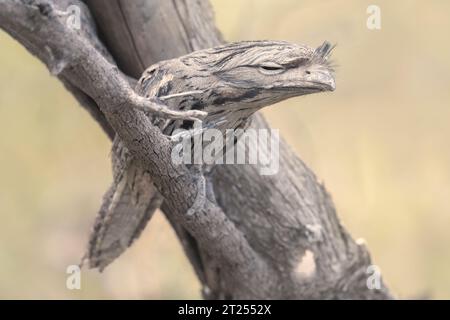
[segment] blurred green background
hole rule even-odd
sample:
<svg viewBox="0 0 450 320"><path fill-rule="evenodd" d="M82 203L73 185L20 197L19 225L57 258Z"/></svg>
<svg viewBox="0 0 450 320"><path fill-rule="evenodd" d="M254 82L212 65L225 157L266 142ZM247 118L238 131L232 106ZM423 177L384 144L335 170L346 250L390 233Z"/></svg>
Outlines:
<svg viewBox="0 0 450 320"><path fill-rule="evenodd" d="M301 97L278 104L264 111L273 126L278 128L302 158L325 183L332 195L342 221L355 238L363 237L367 242L375 262L380 268L387 283L399 297L408 298L427 294L434 298L450 298L450 98L450 45L448 40L450 1L389 1L235 0L213 0L217 22L227 40L264 39L280 39L317 46L325 39L338 44L333 57L337 64L337 90L332 93ZM170 228L162 215L158 214L133 247L102 274L95 271L83 271L82 290L66 290L66 266L79 262L103 194L110 182L109 142L97 125L41 63L3 32L0 33L0 298L200 298L199 285ZM367 8L372 3L381 7L382 30L372 31L366 28Z"/></svg>

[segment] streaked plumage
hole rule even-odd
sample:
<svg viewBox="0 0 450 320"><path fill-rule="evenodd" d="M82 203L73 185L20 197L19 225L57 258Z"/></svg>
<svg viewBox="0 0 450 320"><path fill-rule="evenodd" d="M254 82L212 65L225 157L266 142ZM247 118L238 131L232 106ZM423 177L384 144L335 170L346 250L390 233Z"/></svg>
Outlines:
<svg viewBox="0 0 450 320"><path fill-rule="evenodd" d="M280 41L248 41L232 43L215 48L198 51L175 59L160 62L148 68L143 74L137 85L136 90L140 95L148 97L160 97L190 91L201 91L201 94L186 95L172 98L165 101L169 108L180 110L197 109L207 111L209 115L204 119L203 126L216 128L224 131L228 129L245 128L253 113L261 108L291 97L324 91L335 90L334 77L328 58L333 47L326 42L316 49ZM105 196L90 239L87 257L90 267L104 268L124 251L139 235L151 217L155 209L159 207L163 200L151 182L151 178L128 153L117 137L112 148L114 181ZM191 121L170 120L153 117L149 115L162 132L170 136L177 127L189 129L192 125Z"/></svg>

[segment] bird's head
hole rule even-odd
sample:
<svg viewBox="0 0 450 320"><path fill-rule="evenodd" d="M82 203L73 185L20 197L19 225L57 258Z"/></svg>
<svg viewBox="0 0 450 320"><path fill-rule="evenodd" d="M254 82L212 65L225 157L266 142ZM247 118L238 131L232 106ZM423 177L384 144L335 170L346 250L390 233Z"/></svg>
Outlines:
<svg viewBox="0 0 450 320"><path fill-rule="evenodd" d="M289 98L319 92L335 90L335 82L332 68L329 61L329 57L333 47L327 41L316 49L306 46L280 41L246 41L228 44L210 49L197 51L179 58L162 62L148 69L141 80L140 85L143 92L147 93L153 90L150 95L160 96L195 90L203 93L189 98L183 97L172 102L182 109L200 109L210 112L219 111L236 108L242 110L247 108L255 110ZM153 87L154 83L158 83L158 87Z"/></svg>

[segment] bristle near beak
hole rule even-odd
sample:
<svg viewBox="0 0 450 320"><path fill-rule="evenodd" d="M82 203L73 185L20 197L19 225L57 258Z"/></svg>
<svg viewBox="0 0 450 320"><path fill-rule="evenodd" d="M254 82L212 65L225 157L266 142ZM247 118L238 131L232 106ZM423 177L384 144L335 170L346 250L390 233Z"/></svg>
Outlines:
<svg viewBox="0 0 450 320"><path fill-rule="evenodd" d="M331 52L335 47L335 45L330 45L332 44L327 41L324 42L324 43L317 48L316 49L314 52L314 54L317 58L325 60L328 58L331 53Z"/></svg>

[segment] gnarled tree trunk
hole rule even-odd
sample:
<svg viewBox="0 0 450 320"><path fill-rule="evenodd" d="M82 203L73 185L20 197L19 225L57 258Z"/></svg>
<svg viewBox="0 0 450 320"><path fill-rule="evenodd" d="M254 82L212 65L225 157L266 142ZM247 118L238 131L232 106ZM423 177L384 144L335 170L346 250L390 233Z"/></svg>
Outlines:
<svg viewBox="0 0 450 320"><path fill-rule="evenodd" d="M133 78L139 78L145 68L156 62L220 44L223 40L215 26L212 11L207 0L85 0L86 7L78 1L24 0L0 0L0 26L46 63L88 111L111 138L116 132L127 146L143 163L150 172L157 188L165 198L162 210L174 227L202 285L205 298L344 299L379 299L392 298L382 281L379 289L368 289L366 270L371 263L366 246L355 242L339 222L331 198L312 172L295 154L284 141L280 141L280 168L277 174L263 177L255 165L216 165L206 179L212 187L216 201L198 210L202 213L188 218L183 214L193 204L191 198L200 191L191 186L198 180L187 171L167 165L164 160L170 149L152 125L138 112L131 108L125 110L124 105L134 103L125 99L118 89L127 87L110 66L116 63L121 72ZM71 43L60 40L71 31L63 26L64 16L54 13L66 9L71 3L82 8L82 31L70 34ZM270 128L259 112L254 117L252 124L253 128ZM81 38L88 39L88 47L78 43ZM68 50L79 54L73 62ZM101 66L94 75L88 64L95 68ZM156 159L152 149L157 149L160 158ZM14 19L28 19L19 23ZM115 98L104 97L116 94Z"/></svg>

